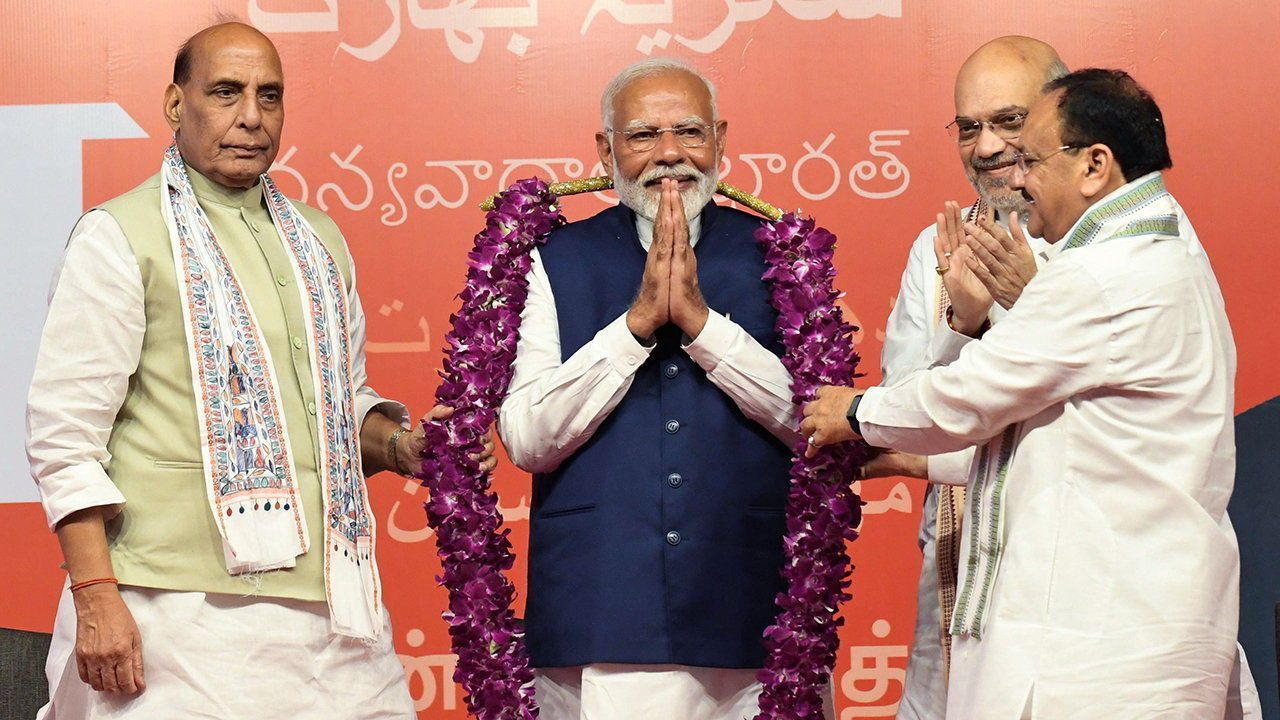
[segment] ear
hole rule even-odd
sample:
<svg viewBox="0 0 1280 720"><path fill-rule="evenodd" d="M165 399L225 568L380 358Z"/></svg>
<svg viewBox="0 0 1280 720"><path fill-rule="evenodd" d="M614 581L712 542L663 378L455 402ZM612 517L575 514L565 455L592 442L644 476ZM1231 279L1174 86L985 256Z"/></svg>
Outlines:
<svg viewBox="0 0 1280 720"><path fill-rule="evenodd" d="M612 178L613 172L613 156L609 133L602 131L595 133L597 151L604 173Z"/></svg>
<svg viewBox="0 0 1280 720"><path fill-rule="evenodd" d="M164 97L163 113L166 120L172 130L177 131L180 127L180 122L182 106L184 95L182 89L176 84L171 83L166 89Z"/></svg>
<svg viewBox="0 0 1280 720"><path fill-rule="evenodd" d="M728 124L726 120L718 120L715 125L716 155L717 166L721 162L726 145L727 130Z"/></svg>
<svg viewBox="0 0 1280 720"><path fill-rule="evenodd" d="M1123 181L1120 169L1111 150L1108 146L1098 143L1085 148L1081 152L1084 162L1080 187L1082 194L1091 199L1096 199L1108 193L1116 187L1115 182L1117 175L1121 175L1121 186Z"/></svg>

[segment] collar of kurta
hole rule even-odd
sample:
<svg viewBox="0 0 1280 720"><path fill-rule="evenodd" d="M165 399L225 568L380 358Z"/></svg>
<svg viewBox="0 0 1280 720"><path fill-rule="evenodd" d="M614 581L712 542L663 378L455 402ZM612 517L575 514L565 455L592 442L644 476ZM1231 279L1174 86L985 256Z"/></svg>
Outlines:
<svg viewBox="0 0 1280 720"><path fill-rule="evenodd" d="M224 186L209 179L184 162L183 164L195 195L200 202L206 202L232 208L254 209L264 207L264 199L263 182L259 181L249 188L233 188Z"/></svg>
<svg viewBox="0 0 1280 720"><path fill-rule="evenodd" d="M1170 203L1166 201L1169 197L1161 172L1157 171L1143 176L1121 186L1087 209L1064 238L1062 252L1113 239L1157 234L1178 236L1178 220Z"/></svg>

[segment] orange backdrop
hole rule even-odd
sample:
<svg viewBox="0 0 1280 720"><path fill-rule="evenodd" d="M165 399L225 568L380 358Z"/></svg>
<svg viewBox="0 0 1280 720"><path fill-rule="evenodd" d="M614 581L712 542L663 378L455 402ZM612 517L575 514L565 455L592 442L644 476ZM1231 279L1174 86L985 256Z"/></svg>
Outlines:
<svg viewBox="0 0 1280 720"><path fill-rule="evenodd" d="M1280 9L1264 0L1214 4L1192 0L1087 2L864 0L253 0L179 3L27 0L0 7L6 37L0 53L0 132L9 107L115 103L140 129L82 142L83 209L123 192L156 171L170 133L159 112L175 49L190 34L224 14L249 20L273 37L284 59L288 116L275 176L286 192L328 212L344 231L356 259L369 326L369 369L373 386L423 412L436 385L439 350L484 196L522 176L564 179L597 174L592 135L599 126L599 92L617 69L644 56L676 55L702 68L720 87L720 113L729 123L725 179L782 207L803 209L840 236L838 263L849 310L858 320L866 383L876 382L883 331L911 242L947 199L972 199L944 126L952 118L952 77L963 57L992 36L1021 32L1051 42L1071 67L1108 66L1126 68L1151 89L1165 112L1175 164L1168 183L1192 218L1220 277L1239 348L1238 411L1278 394L1270 359L1280 340L1280 297L1262 291L1274 282L1270 249L1280 152L1274 128L1278 91ZM913 623L921 483L891 479L866 483L864 535L850 548L857 567L836 679L839 718L892 716L900 695ZM379 555L396 637L422 717L464 718L440 611L445 604L432 537L421 508L425 493L413 483L385 474L369 479L380 531ZM63 577L57 547L35 502L0 502L0 625L48 631ZM529 478L505 463L496 482L520 553L527 538ZM56 232L10 234L5 246L59 248L76 216L54 217ZM42 162L6 162L3 173L43 192ZM582 196L565 203L571 218L603 209L605 196ZM0 459L9 484L28 484L26 466L11 454ZM39 298L25 297L19 312L37 318L44 312ZM0 216L23 210L1 195ZM47 277L52 265L17 269ZM521 560L514 571L519 588L526 570ZM6 131L9 144L28 141ZM20 401L2 412L20 415Z"/></svg>

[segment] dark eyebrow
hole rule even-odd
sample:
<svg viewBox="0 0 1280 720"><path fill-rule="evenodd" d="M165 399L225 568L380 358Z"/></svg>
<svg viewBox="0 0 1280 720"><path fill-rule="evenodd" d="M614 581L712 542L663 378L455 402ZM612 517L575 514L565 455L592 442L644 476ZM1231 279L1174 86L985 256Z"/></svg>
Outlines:
<svg viewBox="0 0 1280 720"><path fill-rule="evenodd" d="M221 78L210 81L207 86L208 91L224 86L232 87L238 90L243 90L245 86L245 83L241 81L228 78Z"/></svg>
<svg viewBox="0 0 1280 720"><path fill-rule="evenodd" d="M259 86L259 91L274 91L282 94L284 89L282 83L270 82L268 83L264 83Z"/></svg>

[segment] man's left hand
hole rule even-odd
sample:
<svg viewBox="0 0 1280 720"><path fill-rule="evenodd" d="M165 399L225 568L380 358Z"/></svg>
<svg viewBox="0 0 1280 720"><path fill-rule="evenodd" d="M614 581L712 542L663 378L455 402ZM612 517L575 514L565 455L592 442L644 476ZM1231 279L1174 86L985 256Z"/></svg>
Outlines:
<svg viewBox="0 0 1280 720"><path fill-rule="evenodd" d="M425 430L422 423L449 418L454 412L454 408L442 405L436 405L415 426L412 432L401 437L397 445L397 461L399 467L409 471L416 476L422 464L422 456L426 448ZM490 430L482 439L482 448L480 452L470 455L471 459L478 461L481 472L491 472L496 466L497 460L494 456L495 444Z"/></svg>
<svg viewBox="0 0 1280 720"><path fill-rule="evenodd" d="M661 192L667 196L665 205L670 215L666 224L674 233L672 248L670 294L669 302L671 321L679 327L688 338L696 339L705 326L709 313L709 309L701 292L698 282L696 256L691 245L683 202L676 181L664 179Z"/></svg>
<svg viewBox="0 0 1280 720"><path fill-rule="evenodd" d="M809 439L805 457L812 458L820 447L858 439L861 437L853 429L847 417L848 412L855 398L865 393L864 389L847 387L825 386L818 389L815 399L804 406L803 411L804 418L801 424L801 433Z"/></svg>
<svg viewBox="0 0 1280 720"><path fill-rule="evenodd" d="M974 253L968 260L969 267L984 285L998 304L1007 310L1017 301L1022 291L1035 275L1037 268L1034 255L1020 225L1017 213L1011 213L1008 232L989 217L983 216L975 223L964 223L965 236L963 242Z"/></svg>

